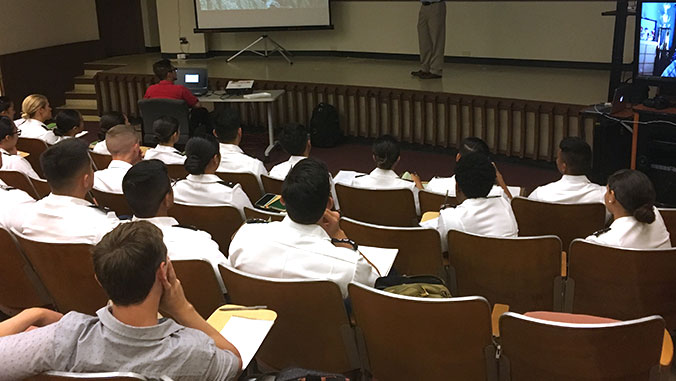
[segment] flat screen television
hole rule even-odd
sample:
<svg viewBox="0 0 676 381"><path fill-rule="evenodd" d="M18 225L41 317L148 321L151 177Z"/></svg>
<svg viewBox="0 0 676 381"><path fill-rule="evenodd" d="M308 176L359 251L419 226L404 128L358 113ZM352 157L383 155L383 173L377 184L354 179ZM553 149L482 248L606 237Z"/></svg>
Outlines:
<svg viewBox="0 0 676 381"><path fill-rule="evenodd" d="M639 1L637 5L637 15L634 57L634 80L645 84L661 86L661 85L676 86L676 35L675 31L676 19L676 2Z"/></svg>

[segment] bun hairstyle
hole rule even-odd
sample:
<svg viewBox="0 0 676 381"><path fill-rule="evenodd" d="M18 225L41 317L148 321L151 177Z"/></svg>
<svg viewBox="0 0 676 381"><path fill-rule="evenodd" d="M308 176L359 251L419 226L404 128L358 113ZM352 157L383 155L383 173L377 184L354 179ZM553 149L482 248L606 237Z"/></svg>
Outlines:
<svg viewBox="0 0 676 381"><path fill-rule="evenodd" d="M206 135L203 137L192 137L187 143L185 149L186 159L184 163L184 167L189 174L198 175L204 174L206 167L213 157L219 154L219 145L217 140L212 136Z"/></svg>
<svg viewBox="0 0 676 381"><path fill-rule="evenodd" d="M68 109L63 109L57 114L56 119L56 127L53 131L56 136L66 136L71 129L79 127L82 121L82 117L80 113L76 110Z"/></svg>
<svg viewBox="0 0 676 381"><path fill-rule="evenodd" d="M648 223L652 223L655 219L654 206L656 195L653 185L649 178L642 172L635 170L624 169L616 172L608 178L608 188L614 192L615 198L627 212L633 215L639 222Z"/></svg>
<svg viewBox="0 0 676 381"><path fill-rule="evenodd" d="M42 108L46 107L48 103L48 99L43 95L37 94L33 94L28 96L23 100L22 105L22 112L21 116L25 119L29 119L33 118L38 111Z"/></svg>
<svg viewBox="0 0 676 381"><path fill-rule="evenodd" d="M99 141L105 140L106 134L109 129L117 125L124 125L126 121L123 113L115 111L111 111L102 115L100 119L99 126L99 131L98 135Z"/></svg>
<svg viewBox="0 0 676 381"><path fill-rule="evenodd" d="M399 142L392 135L382 135L373 142L372 150L376 166L380 169L390 170L398 160L400 155L400 149Z"/></svg>
<svg viewBox="0 0 676 381"><path fill-rule="evenodd" d="M179 123L177 119L173 117L169 116L163 116L153 122L153 129L155 136L156 140L160 143L168 143L173 135L179 130Z"/></svg>

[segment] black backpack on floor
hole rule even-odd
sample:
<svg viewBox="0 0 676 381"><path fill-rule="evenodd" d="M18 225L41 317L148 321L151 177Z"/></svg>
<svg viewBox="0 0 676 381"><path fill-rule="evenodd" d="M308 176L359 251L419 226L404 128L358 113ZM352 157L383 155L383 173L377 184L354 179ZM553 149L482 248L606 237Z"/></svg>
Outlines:
<svg viewBox="0 0 676 381"><path fill-rule="evenodd" d="M339 120L339 116L336 108L330 104L324 103L319 103L313 110L310 123L311 131L311 142L313 147L328 148L336 146L342 140L343 135L340 129Z"/></svg>

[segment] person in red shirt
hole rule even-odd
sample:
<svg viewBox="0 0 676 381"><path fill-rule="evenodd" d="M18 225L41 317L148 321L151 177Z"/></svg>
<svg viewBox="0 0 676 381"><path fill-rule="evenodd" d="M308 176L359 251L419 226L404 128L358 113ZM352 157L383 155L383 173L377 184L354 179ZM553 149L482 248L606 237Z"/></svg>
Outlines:
<svg viewBox="0 0 676 381"><path fill-rule="evenodd" d="M194 96L190 90L184 86L173 84L177 78L176 69L168 59L163 59L153 64L153 72L160 81L156 84L149 86L146 91L144 97L146 99L160 98L171 99L184 100L191 109L190 118L190 136L199 135L211 130L207 127L208 121L208 111L200 105L198 98Z"/></svg>

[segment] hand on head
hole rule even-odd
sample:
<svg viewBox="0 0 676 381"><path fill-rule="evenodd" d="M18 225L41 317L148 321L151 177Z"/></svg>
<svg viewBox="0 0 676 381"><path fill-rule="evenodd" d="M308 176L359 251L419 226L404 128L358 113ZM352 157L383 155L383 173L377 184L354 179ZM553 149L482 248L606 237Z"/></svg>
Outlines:
<svg viewBox="0 0 676 381"><path fill-rule="evenodd" d="M165 268L160 273L163 292L160 302L160 310L176 318L191 307L186 298L180 281L177 277L170 260L168 259L161 265Z"/></svg>

